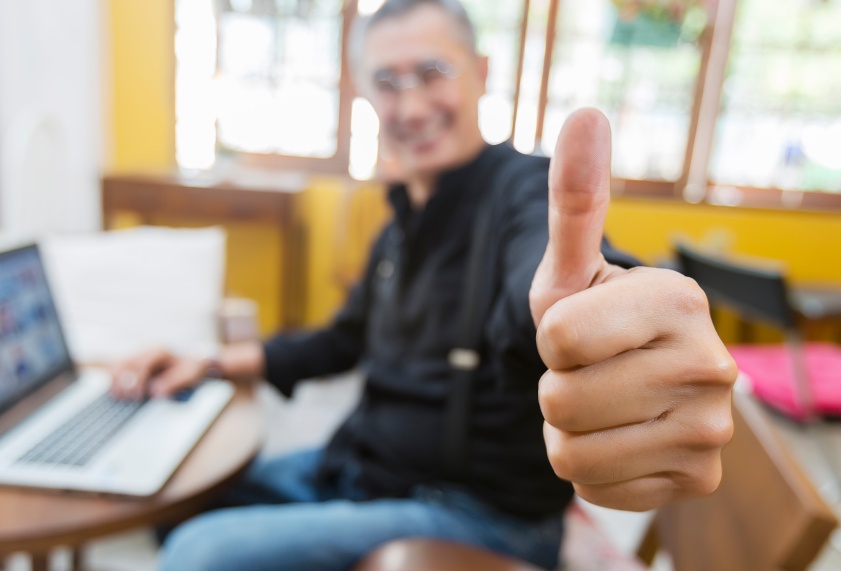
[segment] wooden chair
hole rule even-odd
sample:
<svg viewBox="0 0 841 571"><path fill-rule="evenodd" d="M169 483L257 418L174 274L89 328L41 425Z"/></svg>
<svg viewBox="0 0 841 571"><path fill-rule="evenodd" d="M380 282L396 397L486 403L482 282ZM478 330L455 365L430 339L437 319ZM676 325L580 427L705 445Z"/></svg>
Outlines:
<svg viewBox="0 0 841 571"><path fill-rule="evenodd" d="M353 571L541 571L540 569L528 563L494 553L487 550L435 539L411 538L389 542L377 549L355 566Z"/></svg>
<svg viewBox="0 0 841 571"><path fill-rule="evenodd" d="M658 510L638 551L640 558L649 565L660 548L671 555L675 571L738 571L805 570L821 549L837 524L836 517L787 450L763 409L747 395L737 394L734 400L735 435L723 453L723 479L720 488L712 495L667 506ZM437 540L405 539L388 543L373 552L355 567L353 571L536 571L535 566L480 549Z"/></svg>
<svg viewBox="0 0 841 571"><path fill-rule="evenodd" d="M715 570L740 571L805 570L817 555L838 523L834 514L792 457L769 420L768 414L748 395L736 394L734 400L734 438L723 451L723 478L719 489L710 496L686 501L659 509L639 550L640 558L650 563L659 547L670 554L675 571L700 571Z"/></svg>

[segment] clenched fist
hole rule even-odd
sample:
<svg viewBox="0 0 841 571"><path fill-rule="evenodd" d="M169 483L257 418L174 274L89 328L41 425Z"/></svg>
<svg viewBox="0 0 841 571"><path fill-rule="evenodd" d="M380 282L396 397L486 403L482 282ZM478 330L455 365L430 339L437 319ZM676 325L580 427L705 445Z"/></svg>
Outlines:
<svg viewBox="0 0 841 571"><path fill-rule="evenodd" d="M681 498L713 492L721 480L720 450L732 437L731 390L738 371L711 323L706 297L694 281L670 270L639 268L628 270L606 263L600 248L610 189L610 129L606 118L597 110L585 109L570 116L559 137L550 172L549 244L531 286L530 302L540 354L548 370L540 381L539 400L545 420L544 435L549 459L558 476L571 481L581 498L606 507L629 510L648 510Z"/></svg>

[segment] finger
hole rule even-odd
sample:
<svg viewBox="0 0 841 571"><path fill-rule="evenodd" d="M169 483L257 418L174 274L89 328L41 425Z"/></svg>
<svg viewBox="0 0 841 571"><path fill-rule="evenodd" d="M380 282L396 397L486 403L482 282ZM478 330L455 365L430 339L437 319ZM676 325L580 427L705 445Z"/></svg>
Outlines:
<svg viewBox="0 0 841 571"><path fill-rule="evenodd" d="M709 317L706 297L695 282L674 271L647 268L635 268L614 279L557 302L547 311L540 323L537 333L537 347L547 368L561 370L593 364L630 350L666 344L695 327L709 328Z"/></svg>
<svg viewBox="0 0 841 571"><path fill-rule="evenodd" d="M549 219L549 248L556 281L553 286L569 295L587 288L602 265L601 244L610 194L611 133L608 121L602 113L594 109L582 109L572 114L567 120L558 138L550 172Z"/></svg>
<svg viewBox="0 0 841 571"><path fill-rule="evenodd" d="M137 359L126 361L112 368L112 393L116 398L123 399L138 399L144 397L147 378L144 374L142 366Z"/></svg>
<svg viewBox="0 0 841 571"><path fill-rule="evenodd" d="M146 396L149 380L153 374L169 366L172 361L172 355L164 349L153 349L129 359L113 367L112 371L112 392L119 398L141 399Z"/></svg>
<svg viewBox="0 0 841 571"><path fill-rule="evenodd" d="M708 465L702 477L687 478L685 475L668 472L648 475L633 480L603 485L595 485L573 484L577 495L588 502L604 507L626 511L640 512L658 508L677 501L696 496L704 496L712 493L718 488L722 472L720 454L716 453L710 456Z"/></svg>
<svg viewBox="0 0 841 571"><path fill-rule="evenodd" d="M126 388L129 383L123 380L123 372L125 368L125 363L123 362L122 362L109 366L109 372L111 380L111 388L110 386L111 393L114 397L120 399L125 398L125 394Z"/></svg>
<svg viewBox="0 0 841 571"><path fill-rule="evenodd" d="M160 374L151 379L149 385L149 394L154 398L159 398L171 396L181 390L194 386L200 381L202 376L206 369L200 361L183 359L176 365L169 368Z"/></svg>
<svg viewBox="0 0 841 571"><path fill-rule="evenodd" d="M607 430L583 433L573 433L560 430L544 423L544 437L550 462L558 477L583 485L603 485L631 480L659 473L672 473L690 481L694 478L706 479L712 459L729 440L732 435L732 420L729 414L729 406L713 408L717 414L709 412L718 400L730 398L723 389L720 396L710 397L708 406L683 409L651 422L624 426Z"/></svg>
<svg viewBox="0 0 841 571"><path fill-rule="evenodd" d="M539 400L544 419L555 427L568 432L582 432L606 429L654 420L695 398L703 386L717 384L729 389L732 360L722 344L716 343L708 349L700 345L695 347L699 358L687 360L685 351L672 347L666 347L659 351L640 349L628 351L596 364L564 371L547 371L539 382Z"/></svg>

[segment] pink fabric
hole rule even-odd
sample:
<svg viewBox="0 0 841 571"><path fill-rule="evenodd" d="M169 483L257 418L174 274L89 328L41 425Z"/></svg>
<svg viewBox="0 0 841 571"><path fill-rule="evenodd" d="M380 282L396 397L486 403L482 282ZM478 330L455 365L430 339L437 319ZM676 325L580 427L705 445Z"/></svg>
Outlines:
<svg viewBox="0 0 841 571"><path fill-rule="evenodd" d="M749 377L755 395L768 405L796 419L804 419L807 415L807 410L800 401L795 385L793 367L789 350L784 345L740 345L728 347L740 370ZM827 343L809 343L804 345L804 351L810 387L815 403L816 412L820 415L841 416L841 347Z"/></svg>
<svg viewBox="0 0 841 571"><path fill-rule="evenodd" d="M572 501L566 513L564 527L564 539L561 544L561 559L564 563L563 569L586 571L608 570L613 571L647 571L647 567L633 554L624 553L619 547L615 545L610 537L590 515L576 501Z"/></svg>

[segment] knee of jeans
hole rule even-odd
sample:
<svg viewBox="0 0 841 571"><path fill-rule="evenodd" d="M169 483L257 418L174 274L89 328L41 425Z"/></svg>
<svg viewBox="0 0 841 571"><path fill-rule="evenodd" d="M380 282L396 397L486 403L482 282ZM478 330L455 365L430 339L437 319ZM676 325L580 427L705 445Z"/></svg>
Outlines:
<svg viewBox="0 0 841 571"><path fill-rule="evenodd" d="M238 569L237 565L229 560L232 554L237 552L236 546L230 545L229 535L230 527L225 525L215 513L209 513L197 517L178 526L167 538L162 548L159 567L160 571L190 570L195 571L223 571L229 569Z"/></svg>

